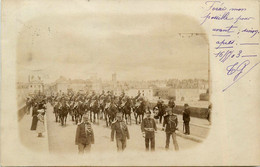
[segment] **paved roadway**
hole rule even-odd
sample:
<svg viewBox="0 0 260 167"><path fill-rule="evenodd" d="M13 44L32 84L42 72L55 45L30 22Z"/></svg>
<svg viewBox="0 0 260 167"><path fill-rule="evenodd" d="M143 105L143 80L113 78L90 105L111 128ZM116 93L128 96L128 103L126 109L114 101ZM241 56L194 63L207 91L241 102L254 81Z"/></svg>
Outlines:
<svg viewBox="0 0 260 167"><path fill-rule="evenodd" d="M75 123L71 121L71 117L68 115L67 125L62 127L60 124L55 122L55 117L53 113L53 108L47 103L47 123L48 135L49 151L52 153L77 153L78 151L77 147L75 144L75 139L76 127ZM105 121L101 120L99 125L92 124L94 132L95 139L95 143L92 147L92 151L103 151L107 150L116 152L116 142L111 142L110 137L111 129L105 126ZM133 124L128 126L130 135L130 140L127 141L127 150L144 151L145 149L144 139L141 134L140 125ZM156 135L156 150L164 150L165 144L165 132L159 130ZM193 141L179 137L177 139L180 149L187 149L201 143L197 143ZM170 149L173 150L173 145L171 140Z"/></svg>

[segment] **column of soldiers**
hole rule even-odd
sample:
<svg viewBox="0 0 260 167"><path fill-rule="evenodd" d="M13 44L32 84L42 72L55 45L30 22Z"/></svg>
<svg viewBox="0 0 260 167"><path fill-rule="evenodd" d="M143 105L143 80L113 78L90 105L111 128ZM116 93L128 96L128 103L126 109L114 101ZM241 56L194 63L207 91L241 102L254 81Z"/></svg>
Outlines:
<svg viewBox="0 0 260 167"><path fill-rule="evenodd" d="M111 141L116 140L116 145L119 152L126 150L127 141L130 137L127 125L122 118L122 113L117 111L116 115L116 119L112 122L111 127ZM94 133L87 115L84 115L83 118L84 121L80 124L79 124L77 128L76 138L75 140L77 146L78 144L79 153L83 153L84 150L89 151L91 146L94 142ZM180 150L176 139L176 135L175 131L177 130L178 121L177 116L173 114L172 110L175 105L173 99L169 102L171 110L164 115L163 130L166 134L166 143L165 147L168 151L169 147L170 136L172 138L175 150ZM144 119L141 124L141 131L145 140L145 147L147 151L152 150L150 151L155 151L155 133L157 132L157 128L155 120L151 115L151 112L148 108L145 113L146 117ZM118 104L120 105L124 96L124 92L119 98ZM140 93L133 99L137 99L140 97ZM157 104L162 102L161 99ZM85 129L88 127L89 131Z"/></svg>
<svg viewBox="0 0 260 167"><path fill-rule="evenodd" d="M91 148L91 144L94 144L94 132L90 122L91 122L90 115L84 111L81 116L82 117L78 116L72 111L76 108L89 103L89 107L94 105L94 101L98 101L100 106L105 103L104 108L105 109L112 105L121 106L125 104L125 99L130 98L125 95L124 91L118 98L111 92L106 93L103 91L100 95L94 92L90 93L83 94L77 93L59 94L53 95L47 98L45 95L44 99L48 101L55 107L56 106L60 107L64 105L68 107L72 112L70 112L73 121L76 120L78 125L76 135L75 144L78 145L79 153L83 153L84 151L89 152ZM158 115L162 111L163 121L163 126L162 130L165 131L166 137L166 142L165 149L168 150L169 148L170 138L172 138L175 150L180 150L176 138L176 132L178 124L178 120L177 116L173 114L173 109L175 105L173 98L169 101L168 106L171 109L166 112L165 107L166 106L160 98L153 110L159 109ZM122 112L117 112L116 117L113 121L111 125L111 141L114 141L115 138L116 140L117 151L121 151L125 150L127 141L130 137L127 125L122 118ZM143 135L145 142L145 149L153 151L155 150L155 134L157 131L156 120L150 115L152 114L148 106L145 111L145 117L141 123L141 131ZM189 108L186 103L184 106L183 118L185 130L185 134L190 134L189 127L190 116L190 112ZM137 96L131 99L133 106L140 104L139 101L144 99L139 92ZM34 98L30 102L36 99L38 98Z"/></svg>

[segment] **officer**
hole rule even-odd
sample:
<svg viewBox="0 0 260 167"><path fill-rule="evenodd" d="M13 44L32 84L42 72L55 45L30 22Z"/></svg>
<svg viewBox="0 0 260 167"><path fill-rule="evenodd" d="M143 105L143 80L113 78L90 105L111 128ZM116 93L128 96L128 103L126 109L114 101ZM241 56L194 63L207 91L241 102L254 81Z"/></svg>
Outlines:
<svg viewBox="0 0 260 167"><path fill-rule="evenodd" d="M149 144L151 148L151 151L154 151L155 149L155 133L157 130L156 124L154 119L152 118L151 117L151 113L150 111L146 111L146 118L142 121L141 126L141 130L143 134L143 136L145 139L145 143L146 151L149 151Z"/></svg>
<svg viewBox="0 0 260 167"><path fill-rule="evenodd" d="M85 152L83 151L89 152L91 149L91 144L94 144L94 133L88 118L88 115L83 115L83 122L79 124L78 124L76 133L75 144L78 145L79 154L83 154Z"/></svg>
<svg viewBox="0 0 260 167"><path fill-rule="evenodd" d="M116 117L116 121L112 123L111 128L111 140L113 143L115 134L116 132L116 137L117 151L123 151L126 147L126 139L130 139L129 134L129 132L127 126L123 120L122 119L122 115L121 113L117 113Z"/></svg>
<svg viewBox="0 0 260 167"><path fill-rule="evenodd" d="M190 112L189 105L188 104L184 104L183 119L185 129L185 133L183 134L190 135L190 129L189 125L190 119Z"/></svg>
<svg viewBox="0 0 260 167"><path fill-rule="evenodd" d="M176 138L176 134L175 131L178 130L177 127L178 123L178 119L176 115L173 114L172 110L169 110L168 113L169 114L164 117L163 127L162 130L164 131L165 129L166 135L166 145L165 147L167 151L169 148L170 137L172 136L173 144L176 151L180 149L179 148Z"/></svg>

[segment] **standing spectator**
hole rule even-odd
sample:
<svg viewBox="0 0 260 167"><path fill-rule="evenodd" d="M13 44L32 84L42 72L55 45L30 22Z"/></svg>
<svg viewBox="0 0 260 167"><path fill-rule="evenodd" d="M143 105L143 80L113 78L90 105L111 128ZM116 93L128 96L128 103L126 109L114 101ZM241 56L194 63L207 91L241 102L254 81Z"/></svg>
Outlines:
<svg viewBox="0 0 260 167"><path fill-rule="evenodd" d="M33 106L32 113L32 119L31 130L36 130L38 120L37 116L38 114L37 109L38 111L38 104L35 102Z"/></svg>
<svg viewBox="0 0 260 167"><path fill-rule="evenodd" d="M117 113L116 118L117 119L116 121L112 123L111 128L111 140L113 143L115 134L116 132L116 137L117 151L123 151L126 147L126 139L127 139L131 138L129 136L129 132L127 126L123 120L122 119L122 115L121 113Z"/></svg>
<svg viewBox="0 0 260 167"><path fill-rule="evenodd" d="M183 134L190 135L190 129L189 125L190 119L190 112L189 105L188 104L184 104L183 118L185 130L185 133Z"/></svg>
<svg viewBox="0 0 260 167"><path fill-rule="evenodd" d="M209 121L209 125L211 125L211 114L212 106L211 103L208 107L208 111L207 120Z"/></svg>
<svg viewBox="0 0 260 167"><path fill-rule="evenodd" d="M27 96L26 103L26 112L28 116L30 113L31 103L31 99L28 97Z"/></svg>
<svg viewBox="0 0 260 167"><path fill-rule="evenodd" d="M177 129L178 123L178 119L176 115L173 114L172 110L169 110L168 113L169 114L164 117L163 129L161 130L164 130L165 129L166 135L166 145L165 147L167 151L169 148L170 137L172 136L173 144L176 151L180 149L179 148L176 138L176 134L175 132ZM166 129L165 128L166 127Z"/></svg>
<svg viewBox="0 0 260 167"><path fill-rule="evenodd" d="M83 115L83 120L77 127L75 140L75 144L78 145L79 154L83 154L85 152L83 151L90 152L91 148L91 144L94 144L94 134L93 130L89 121L88 115Z"/></svg>
<svg viewBox="0 0 260 167"><path fill-rule="evenodd" d="M42 133L45 132L44 117L43 113L44 115L44 109L39 109L38 112L40 114L37 115L38 121L36 131L38 133L38 137L42 137L43 136Z"/></svg>
<svg viewBox="0 0 260 167"><path fill-rule="evenodd" d="M155 133L157 130L156 124L154 119L152 118L151 117L151 113L152 112L148 111L146 113L146 118L142 121L141 126L141 130L143 134L143 136L145 139L145 143L146 151L149 151L149 144L151 147L151 151L154 151L155 149Z"/></svg>

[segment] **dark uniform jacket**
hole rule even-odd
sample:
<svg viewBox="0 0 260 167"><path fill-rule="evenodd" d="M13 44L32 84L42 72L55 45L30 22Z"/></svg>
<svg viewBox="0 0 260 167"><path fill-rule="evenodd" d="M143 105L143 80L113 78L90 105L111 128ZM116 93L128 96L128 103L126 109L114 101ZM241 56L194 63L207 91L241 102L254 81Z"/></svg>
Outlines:
<svg viewBox="0 0 260 167"><path fill-rule="evenodd" d="M188 108L189 109L184 109L183 116L183 121L185 122L189 122L190 120L190 109Z"/></svg>
<svg viewBox="0 0 260 167"><path fill-rule="evenodd" d="M86 125L85 125L84 121L83 123L80 123L77 128L75 142L76 144L80 144L79 143L88 145L89 144L94 144L94 133L90 123L86 123ZM86 131L86 126L88 127Z"/></svg>
<svg viewBox="0 0 260 167"><path fill-rule="evenodd" d="M175 102L172 100L171 99L168 103L168 106L171 108L175 107Z"/></svg>
<svg viewBox="0 0 260 167"><path fill-rule="evenodd" d="M129 132L127 127L125 123L126 122L121 121L117 121L113 123L112 122L111 130L112 128L111 135L111 140L114 141L114 136L116 132L116 139L125 140L130 138L129 136Z"/></svg>
<svg viewBox="0 0 260 167"><path fill-rule="evenodd" d="M141 131L144 132L145 132L145 138L154 138L154 132L158 130L157 129L155 121L153 118L146 118L142 121L141 126Z"/></svg>
<svg viewBox="0 0 260 167"><path fill-rule="evenodd" d="M168 115L164 117L163 127L167 126L166 127L165 132L167 133L171 133L175 132L175 131L177 128L178 123L178 119L176 115Z"/></svg>

